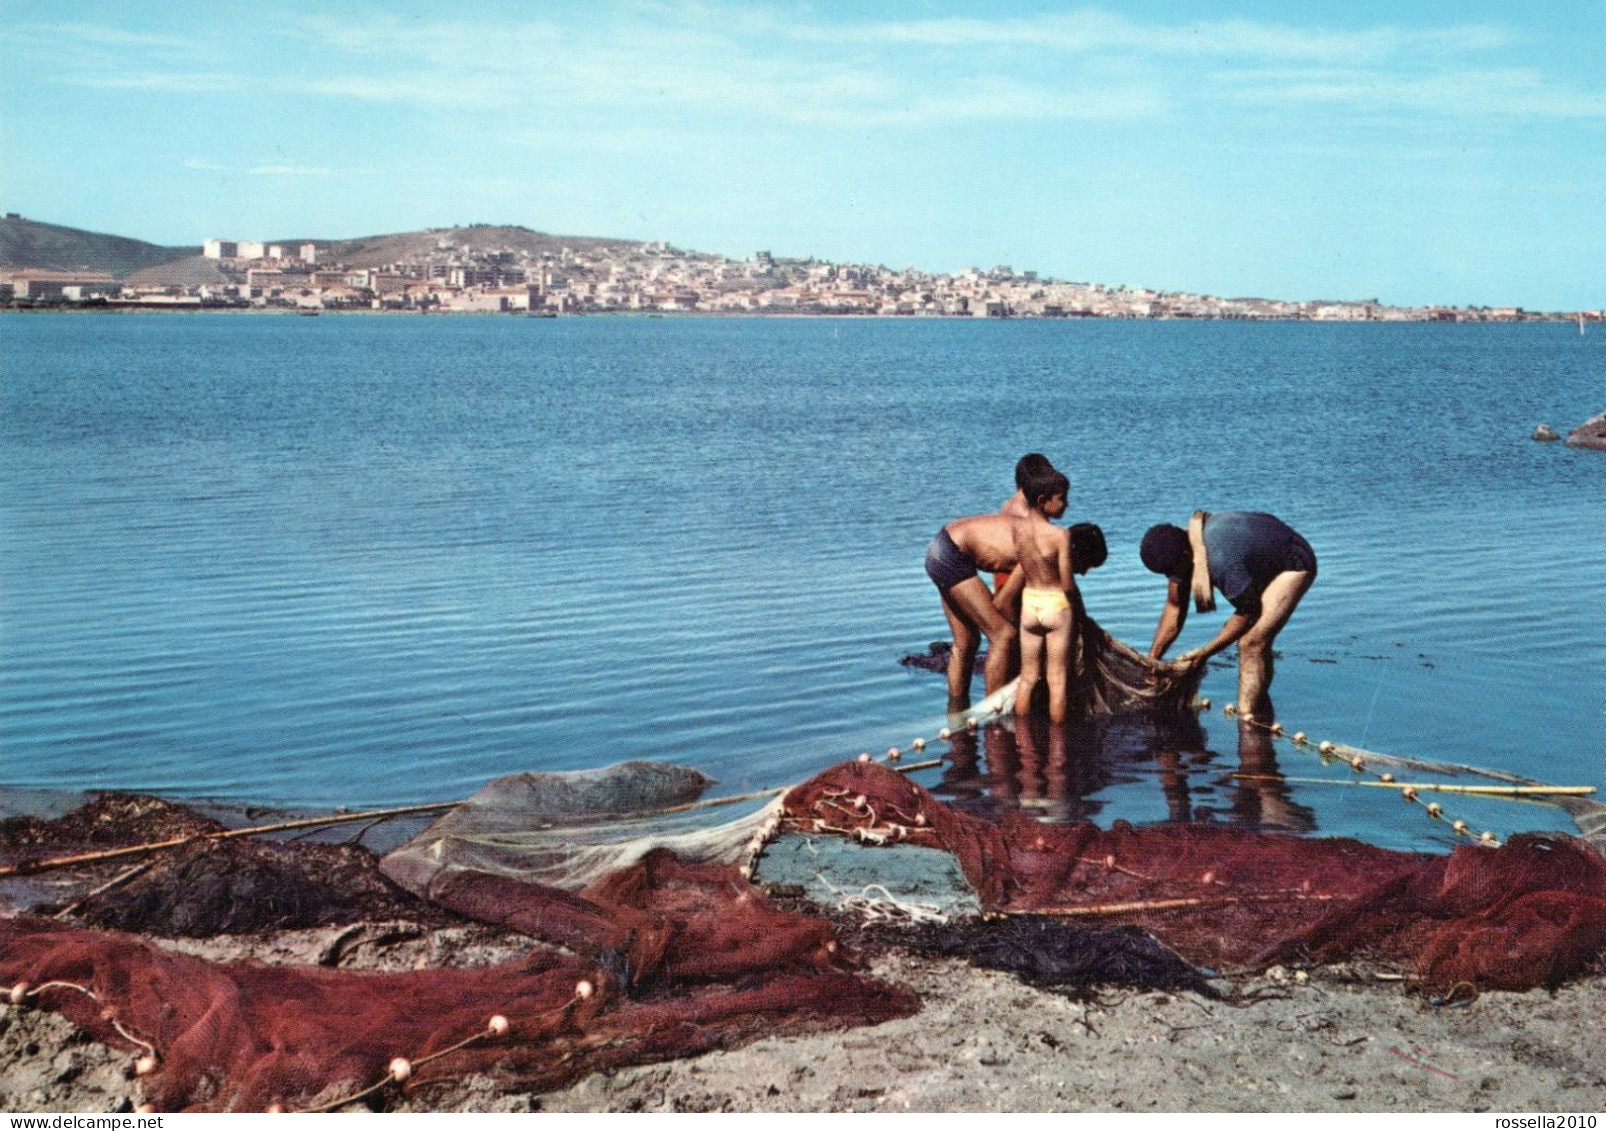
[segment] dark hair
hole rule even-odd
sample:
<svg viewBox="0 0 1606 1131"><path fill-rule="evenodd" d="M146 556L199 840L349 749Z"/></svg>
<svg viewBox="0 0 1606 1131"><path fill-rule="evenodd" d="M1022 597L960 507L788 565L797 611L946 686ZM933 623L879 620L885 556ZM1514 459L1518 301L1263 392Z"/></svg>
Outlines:
<svg viewBox="0 0 1606 1131"><path fill-rule="evenodd" d="M1083 522L1074 524L1068 528L1074 573L1082 574L1100 566L1107 560L1107 544L1101 527L1095 524Z"/></svg>
<svg viewBox="0 0 1606 1131"><path fill-rule="evenodd" d="M1179 527L1168 524L1159 524L1150 528L1145 534L1140 547L1140 556L1144 566L1152 572L1175 578L1184 578L1191 570L1191 551L1187 534Z"/></svg>
<svg viewBox="0 0 1606 1131"><path fill-rule="evenodd" d="M1067 477L1051 467L1030 474L1021 486L1021 490L1029 505L1036 507L1044 500L1056 495L1068 493L1070 485Z"/></svg>
<svg viewBox="0 0 1606 1131"><path fill-rule="evenodd" d="M1015 481L1017 488L1024 492L1031 477L1046 471L1053 471L1053 466L1046 456L1039 453L1029 453L1017 461L1015 472Z"/></svg>

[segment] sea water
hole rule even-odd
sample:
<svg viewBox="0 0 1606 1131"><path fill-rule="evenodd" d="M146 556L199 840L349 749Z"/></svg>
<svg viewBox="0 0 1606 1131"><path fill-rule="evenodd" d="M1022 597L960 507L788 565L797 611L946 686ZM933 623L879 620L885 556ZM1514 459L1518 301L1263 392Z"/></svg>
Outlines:
<svg viewBox="0 0 1606 1131"><path fill-rule="evenodd" d="M944 763L916 780L981 811L1025 804L1052 819L1229 820L1420 847L1450 843L1449 831L1385 790L1339 785L1348 775L1284 741L1241 748L1237 726L1216 709L1191 717L1026 727L943 744L943 678L898 662L947 634L922 553L943 522L1000 506L1021 453L1045 452L1073 481L1068 519L1102 525L1111 557L1081 582L1089 612L1115 634L1146 650L1165 592L1135 552L1144 529L1201 508L1270 510L1307 536L1320 557L1320 577L1283 634L1272 697L1288 731L1397 754L1480 765L1563 784L1606 785L1606 455L1528 439L1537 422L1564 430L1606 407L1606 334L1580 336L1571 324L1487 325L787 319L65 314L0 319L0 785L38 789L111 789L299 807L393 805L462 797L496 775L656 758L699 767L727 794L793 783L835 762L925 737ZM1444 798L1446 810L1496 832L1571 827L1552 807ZM1211 667L1202 691L1219 705L1235 696L1230 653ZM1177 653L1214 635L1220 614L1191 616Z"/></svg>

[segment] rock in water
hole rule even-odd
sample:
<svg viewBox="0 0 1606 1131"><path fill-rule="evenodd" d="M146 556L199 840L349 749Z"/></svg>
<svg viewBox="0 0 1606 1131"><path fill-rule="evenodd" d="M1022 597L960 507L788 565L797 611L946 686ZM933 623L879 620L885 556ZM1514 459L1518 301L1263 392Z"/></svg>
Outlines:
<svg viewBox="0 0 1606 1131"><path fill-rule="evenodd" d="M1601 413L1591 418L1573 430L1567 437L1566 442L1569 446L1606 450L1606 413Z"/></svg>

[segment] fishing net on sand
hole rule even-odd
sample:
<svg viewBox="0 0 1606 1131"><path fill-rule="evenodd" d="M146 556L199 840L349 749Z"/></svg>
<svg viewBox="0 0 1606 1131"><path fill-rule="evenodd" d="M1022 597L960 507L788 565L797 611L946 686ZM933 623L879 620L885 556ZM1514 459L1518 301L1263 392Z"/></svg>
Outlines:
<svg viewBox="0 0 1606 1131"><path fill-rule="evenodd" d="M1496 849L1467 845L1441 856L1392 851L1343 838L1317 839L1206 825L1170 824L1138 829L1120 820L1105 830L1087 822L1051 826L1014 812L995 822L955 810L900 774L875 764L848 762L791 790L783 801L783 827L853 837L868 844L914 843L951 852L987 910L997 913L1044 915L1089 924L1142 926L1190 962L1219 969L1360 957L1405 967L1425 989L1519 989L1555 985L1587 968L1606 948L1606 858L1579 839L1560 835L1518 835Z"/></svg>
<svg viewBox="0 0 1606 1131"><path fill-rule="evenodd" d="M58 1010L100 1040L142 1059L144 1101L162 1110L303 1110L346 1102L377 1087L417 1092L473 1072L505 1088L543 1091L609 1066L682 1056L768 1036L874 1023L915 1012L914 994L858 974L858 963L827 920L781 909L752 884L742 865L755 829L775 820L761 808L726 821L721 808L682 810L709 782L693 771L637 763L579 775L522 775L496 782L386 860L385 868L441 907L565 948L530 945L526 957L490 966L379 973L318 967L205 962L125 933L91 930L27 914L0 920L0 985L11 986L13 1002ZM391 884L395 899L415 898Z"/></svg>
<svg viewBox="0 0 1606 1131"><path fill-rule="evenodd" d="M1553 985L1584 970L1606 946L1606 860L1572 837L1516 836L1498 850L1466 845L1447 857L1395 852L1348 840L1318 840L1204 825L1044 824L1014 812L995 822L954 809L888 766L858 761L834 767L774 800L747 799L737 811L694 801L707 781L677 768L629 765L587 775L524 775L494 783L382 862L397 899L415 898L534 938L521 958L488 966L377 972L328 967L206 962L134 936L20 914L0 921L0 981L15 1002L59 1011L99 1040L139 1058L138 1088L153 1108L219 1110L307 1109L416 1092L475 1073L506 1089L549 1090L598 1069L729 1047L756 1037L877 1023L918 1009L912 992L865 977L830 921L784 908L753 882L752 862L772 835L841 836L881 851L914 844L949 852L990 917L960 933L911 935L911 944L1015 971L1043 986L1107 981L1200 989L1202 971L1364 958L1403 970L1433 992Z"/></svg>
<svg viewBox="0 0 1606 1131"><path fill-rule="evenodd" d="M99 1040L137 1056L144 1102L157 1110L224 1110L313 1109L355 1098L378 1082L417 1093L472 1073L531 1090L550 1089L602 1068L692 1054L763 1036L879 1022L915 1011L913 994L836 969L832 963L767 969L726 985L634 996L585 959L537 950L521 961L482 968L366 973L315 967L212 963L166 950L132 936L65 927L50 920L22 917L0 922L0 970L18 998L58 1011Z"/></svg>

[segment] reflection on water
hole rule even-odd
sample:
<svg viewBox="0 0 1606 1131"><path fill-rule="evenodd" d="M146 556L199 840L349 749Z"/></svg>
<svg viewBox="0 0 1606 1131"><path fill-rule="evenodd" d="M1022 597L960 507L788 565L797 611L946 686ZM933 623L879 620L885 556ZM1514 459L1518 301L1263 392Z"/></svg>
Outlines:
<svg viewBox="0 0 1606 1131"><path fill-rule="evenodd" d="M1240 722L1238 726L1238 752L1239 766L1234 794L1233 820L1237 823L1258 827L1304 832L1315 830L1316 815L1311 809L1292 800L1288 784L1278 769L1272 735L1263 728Z"/></svg>
<svg viewBox="0 0 1606 1131"><path fill-rule="evenodd" d="M1073 720L1057 726L1041 715L1008 719L975 732L959 730L953 736L942 780L932 791L967 812L997 820L1009 811L1022 810L1043 821L1066 822L1097 818L1114 797L1132 790L1153 792L1169 822L1222 822L1250 828L1308 832L1318 828L1313 810L1293 800L1289 786L1278 767L1272 736L1262 729L1239 725L1235 762L1210 748L1206 732L1195 715L1132 714Z"/></svg>

